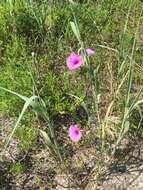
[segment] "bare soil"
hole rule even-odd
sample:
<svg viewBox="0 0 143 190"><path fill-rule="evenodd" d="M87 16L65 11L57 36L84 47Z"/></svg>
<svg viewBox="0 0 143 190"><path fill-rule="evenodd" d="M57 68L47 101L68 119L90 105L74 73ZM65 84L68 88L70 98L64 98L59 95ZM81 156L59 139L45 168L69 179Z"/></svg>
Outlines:
<svg viewBox="0 0 143 190"><path fill-rule="evenodd" d="M61 173L61 171L58 167L57 162L55 165L55 160L51 158L48 152L45 148L40 145L36 150L30 150L23 155L20 151L17 146L18 140L13 138L10 144L10 149L6 153L4 162L0 162L0 189L10 190L22 190L20 189L29 190L69 190L133 190L143 190L143 144L138 140L130 145L128 141L124 142L124 146L119 147L115 155L114 161L109 165L104 173L98 181L95 179L96 173L96 169L90 178L88 176L91 170L89 168L94 168L96 164L94 161L96 152L94 147L81 150L77 150L74 155L71 159L71 173ZM3 126L0 130L0 144L2 144L10 131L14 120L6 117L0 117L0 125ZM16 162L18 160L26 165L26 168L23 173L16 175L9 172L9 165ZM85 164L87 170L81 171L82 174L75 175L74 167L82 168L80 167ZM0 147L0 151L2 151L1 145Z"/></svg>

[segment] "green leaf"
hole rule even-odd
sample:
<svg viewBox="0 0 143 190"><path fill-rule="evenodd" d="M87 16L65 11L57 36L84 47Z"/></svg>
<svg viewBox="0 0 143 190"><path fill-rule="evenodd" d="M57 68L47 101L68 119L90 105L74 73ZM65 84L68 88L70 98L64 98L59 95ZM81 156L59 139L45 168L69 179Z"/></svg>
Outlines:
<svg viewBox="0 0 143 190"><path fill-rule="evenodd" d="M26 102L26 100L27 102L29 98L25 96L19 94L15 92L8 89L4 88L0 86L0 89L10 93L17 96Z"/></svg>
<svg viewBox="0 0 143 190"><path fill-rule="evenodd" d="M50 137L49 136L45 131L41 130L40 129L40 134L43 138L46 144L47 145L49 146L47 147L51 147L52 143Z"/></svg>
<svg viewBox="0 0 143 190"><path fill-rule="evenodd" d="M129 130L130 122L128 121L126 121L124 125L124 130L122 136L124 136Z"/></svg>
<svg viewBox="0 0 143 190"><path fill-rule="evenodd" d="M12 131L8 138L8 139L4 147L4 149L1 155L1 158L3 156L12 138L16 130L19 125L21 120L22 120L23 116L27 109L31 104L34 100L35 98L36 100L37 96L33 96L29 98L28 98L24 105L22 110L16 122L15 126L14 126Z"/></svg>
<svg viewBox="0 0 143 190"><path fill-rule="evenodd" d="M46 107L42 104L39 103L41 102L35 101L31 103L31 105L34 111L46 121L47 121L49 125L49 120L50 122L49 117L49 116L47 112Z"/></svg>
<svg viewBox="0 0 143 190"><path fill-rule="evenodd" d="M137 101L134 105L132 109L136 109L134 108L138 107L138 105L143 104L143 100L138 100L140 101Z"/></svg>
<svg viewBox="0 0 143 190"><path fill-rule="evenodd" d="M78 41L81 42L80 37L80 33L77 26L76 26L74 22L70 22L71 26L72 29Z"/></svg>

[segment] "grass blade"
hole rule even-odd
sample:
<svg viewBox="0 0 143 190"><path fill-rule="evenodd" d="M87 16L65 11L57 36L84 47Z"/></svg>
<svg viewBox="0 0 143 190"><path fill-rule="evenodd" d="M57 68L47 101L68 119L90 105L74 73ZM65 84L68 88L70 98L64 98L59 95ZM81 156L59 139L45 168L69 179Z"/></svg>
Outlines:
<svg viewBox="0 0 143 190"><path fill-rule="evenodd" d="M77 27L74 22L70 22L72 30L73 30L73 32L75 35L78 41L81 42L80 37L80 33Z"/></svg>
<svg viewBox="0 0 143 190"><path fill-rule="evenodd" d="M10 93L17 96L26 102L26 100L27 102L29 98L25 96L19 94L15 92L0 86L0 89Z"/></svg>
<svg viewBox="0 0 143 190"><path fill-rule="evenodd" d="M28 100L26 101L20 114L12 131L4 147L4 149L1 155L1 159L4 154L13 136L16 130L19 125L21 120L22 120L23 116L27 109L31 104L37 97L35 96L31 96L33 97L28 98Z"/></svg>

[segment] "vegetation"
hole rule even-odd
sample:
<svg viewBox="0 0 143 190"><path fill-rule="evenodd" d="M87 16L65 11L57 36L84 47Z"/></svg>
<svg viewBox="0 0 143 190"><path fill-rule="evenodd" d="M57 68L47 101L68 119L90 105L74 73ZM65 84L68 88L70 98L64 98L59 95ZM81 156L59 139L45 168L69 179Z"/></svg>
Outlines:
<svg viewBox="0 0 143 190"><path fill-rule="evenodd" d="M59 185L55 184L57 174L68 174L72 175L75 186L84 189L88 188L89 181L93 178L99 180L108 166L114 162L113 158L120 160L125 159L126 155L117 154L117 151L127 138L129 145L136 136L139 142L143 135L142 123L143 83L143 78L142 74L143 68L142 48L143 48L142 28L143 16L143 5L142 1L136 0L104 0L98 1L90 0L80 1L75 3L71 0L67 1L55 1L45 0L41 1L23 0L8 0L0 2L0 67L1 71L0 76L0 149L1 153L0 174L0 189L6 189L14 187L18 189L15 182L19 176L23 176L27 171L36 173L32 187L28 186L28 188L36 188L43 189L47 187L53 190ZM83 64L78 68L72 71L66 66L67 58L73 52L80 54ZM78 142L72 142L68 135L69 126L76 123L79 127L82 135ZM8 126L5 121L5 117L13 120L13 128ZM87 48L94 50L94 55L88 57ZM9 182L12 181L12 186L6 186L6 182L5 177ZM48 159L43 163L46 158L42 157L43 150ZM73 156L76 156L78 151L80 155L75 160ZM42 173L44 164L49 165L45 167L44 173ZM86 156L87 154L94 159L91 160ZM38 165L41 174L36 171ZM42 180L45 175L49 176ZM9 154L15 150L16 153ZM83 183L78 182L83 180Z"/></svg>

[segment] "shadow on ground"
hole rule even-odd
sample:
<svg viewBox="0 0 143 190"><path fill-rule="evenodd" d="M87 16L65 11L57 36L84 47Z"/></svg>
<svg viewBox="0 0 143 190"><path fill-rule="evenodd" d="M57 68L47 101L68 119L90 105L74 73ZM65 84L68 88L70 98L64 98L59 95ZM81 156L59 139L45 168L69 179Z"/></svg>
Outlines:
<svg viewBox="0 0 143 190"><path fill-rule="evenodd" d="M105 173L103 177L102 176L102 181L100 189L101 190L142 190L143 188L143 145L141 142L141 139L138 139L136 142L135 138L134 141L126 143L125 142L126 146L124 147L119 147L116 151L114 156L114 160L115 159L113 163L111 163L108 169ZM140 142L140 143L137 144L137 142Z"/></svg>

